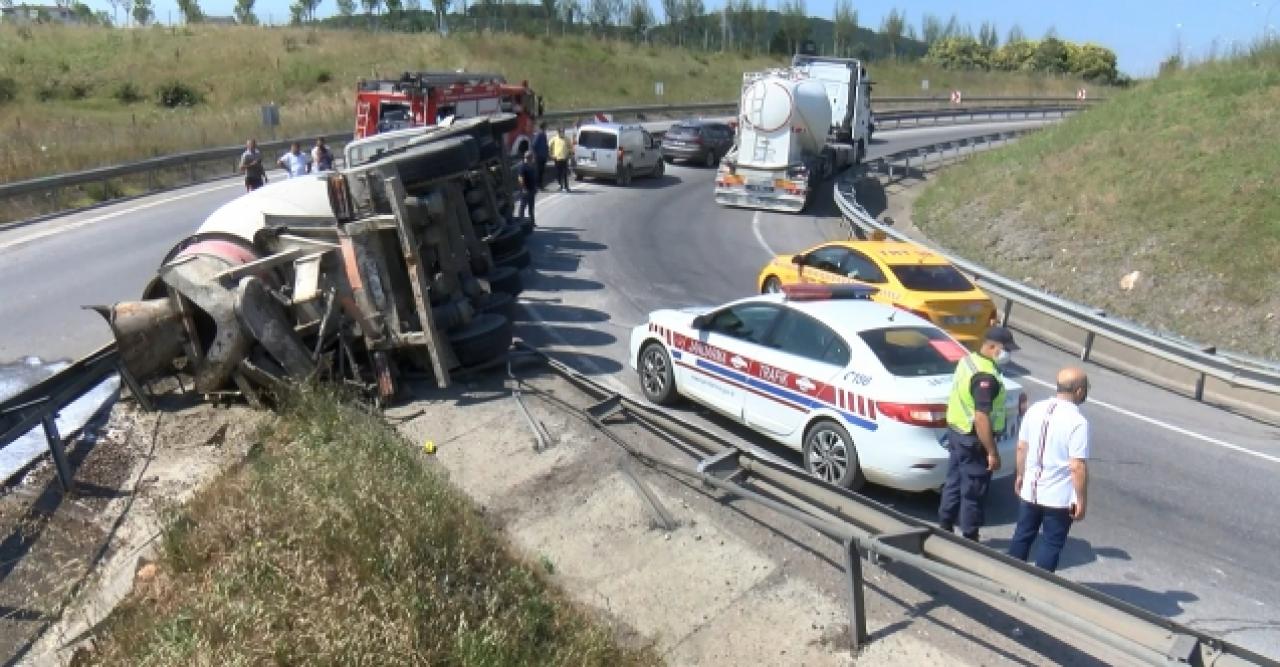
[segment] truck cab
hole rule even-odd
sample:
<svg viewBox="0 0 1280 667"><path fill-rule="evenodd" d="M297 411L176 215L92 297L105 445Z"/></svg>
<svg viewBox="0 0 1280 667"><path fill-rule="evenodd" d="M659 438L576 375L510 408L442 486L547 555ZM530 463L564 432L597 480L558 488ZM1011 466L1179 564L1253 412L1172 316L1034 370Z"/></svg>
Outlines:
<svg viewBox="0 0 1280 667"><path fill-rule="evenodd" d="M860 161L865 157L866 147L870 142L872 132L871 91L872 83L862 63L854 59L807 55L795 55L791 67L811 78L820 81L827 90L827 98L831 105L831 124L830 133L833 140L855 147L856 153L855 161Z"/></svg>

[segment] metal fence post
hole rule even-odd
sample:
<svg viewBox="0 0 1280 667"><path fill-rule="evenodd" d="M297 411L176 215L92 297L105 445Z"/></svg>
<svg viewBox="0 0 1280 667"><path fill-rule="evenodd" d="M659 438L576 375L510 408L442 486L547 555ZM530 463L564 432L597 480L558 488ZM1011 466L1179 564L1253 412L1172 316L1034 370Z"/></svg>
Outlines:
<svg viewBox="0 0 1280 667"><path fill-rule="evenodd" d="M196 160L188 158L187 162L188 166L189 181L192 183L196 183Z"/></svg>
<svg viewBox="0 0 1280 667"><path fill-rule="evenodd" d="M1006 298L1001 320L1001 326L1007 326L1010 319L1011 313L1014 303L1013 299Z"/></svg>
<svg viewBox="0 0 1280 667"><path fill-rule="evenodd" d="M148 169L147 172L147 185L149 191L155 190L155 169Z"/></svg>
<svg viewBox="0 0 1280 667"><path fill-rule="evenodd" d="M846 570L850 599L850 635L852 650L855 654L861 647L867 643L867 635L861 562L856 542L852 537L845 541L846 557Z"/></svg>
<svg viewBox="0 0 1280 667"><path fill-rule="evenodd" d="M1088 362L1093 344L1095 340L1095 332L1089 331L1087 334L1086 339L1080 354L1080 360L1083 362Z"/></svg>
<svg viewBox="0 0 1280 667"><path fill-rule="evenodd" d="M66 456L62 441L56 425L56 413L52 413L45 416L42 421L48 445L57 470L61 486L64 492L70 493L74 491L74 482Z"/></svg>

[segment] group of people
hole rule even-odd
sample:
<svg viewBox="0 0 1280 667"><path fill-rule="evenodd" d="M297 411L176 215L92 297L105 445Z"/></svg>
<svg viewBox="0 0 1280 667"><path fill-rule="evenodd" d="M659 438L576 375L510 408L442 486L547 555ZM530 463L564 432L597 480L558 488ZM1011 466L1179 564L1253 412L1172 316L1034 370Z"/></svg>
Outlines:
<svg viewBox="0 0 1280 667"><path fill-rule="evenodd" d="M307 153L302 153L300 142L293 142L289 150L276 161L277 167L284 169L290 178L306 175L313 172L329 171L333 169L334 157L323 138L317 138L313 149ZM269 181L262 154L257 145L256 139L249 139L246 144L246 149L240 158L239 171L244 174L246 191L253 191Z"/></svg>
<svg viewBox="0 0 1280 667"><path fill-rule="evenodd" d="M517 211L517 216L523 218L527 215L531 225L536 226L534 213L536 194L544 188L545 167L548 161L553 162L556 170L556 177L560 192L570 192L568 177L572 146L566 137L562 127L557 130L555 137L548 139L546 129L547 125L543 123L534 137L531 149L525 152L522 162L517 168L517 177L520 188Z"/></svg>
<svg viewBox="0 0 1280 667"><path fill-rule="evenodd" d="M1061 368L1056 378L1056 395L1029 406L1018 429L1014 488L1019 497L1018 519L1007 554L1025 561L1038 540L1034 563L1041 568L1055 572L1072 523L1084 520L1087 504L1089 441L1089 423L1078 407L1088 399L1089 383L1086 373L1078 367ZM963 536L976 541L984 520L983 506L992 475L1003 465L996 444L1012 420L1008 419L1002 367L1009 363L1012 352L1019 350L1009 329L995 325L987 331L979 349L960 359L954 375L947 410L949 462L939 510L939 525L950 532L958 525Z"/></svg>

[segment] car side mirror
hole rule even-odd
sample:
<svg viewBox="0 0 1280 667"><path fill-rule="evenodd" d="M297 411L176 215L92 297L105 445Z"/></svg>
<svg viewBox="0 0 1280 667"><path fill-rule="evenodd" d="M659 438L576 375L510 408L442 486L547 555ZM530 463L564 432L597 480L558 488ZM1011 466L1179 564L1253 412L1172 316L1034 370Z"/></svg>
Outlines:
<svg viewBox="0 0 1280 667"><path fill-rule="evenodd" d="M691 324L694 329L705 329L710 322L710 317L706 314L695 316Z"/></svg>
<svg viewBox="0 0 1280 667"><path fill-rule="evenodd" d="M798 265L804 265L806 261L806 256L803 254L797 254L792 256L791 263Z"/></svg>

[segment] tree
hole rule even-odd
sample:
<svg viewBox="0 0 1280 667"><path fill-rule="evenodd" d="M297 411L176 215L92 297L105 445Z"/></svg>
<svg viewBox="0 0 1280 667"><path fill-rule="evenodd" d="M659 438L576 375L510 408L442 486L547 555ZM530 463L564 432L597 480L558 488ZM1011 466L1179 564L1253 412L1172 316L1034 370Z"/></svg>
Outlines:
<svg viewBox="0 0 1280 667"><path fill-rule="evenodd" d="M947 69L958 69L985 70L991 68L992 56L992 51L975 38L966 36L942 38L932 44L925 57L925 61L935 64Z"/></svg>
<svg viewBox="0 0 1280 667"><path fill-rule="evenodd" d="M1005 40L1006 45L1013 43L1026 41L1025 34L1019 25L1014 24L1010 29Z"/></svg>
<svg viewBox="0 0 1280 667"><path fill-rule="evenodd" d="M556 17L557 0L541 0L541 6L543 10L545 22L545 31L547 35L551 35L551 30L552 24Z"/></svg>
<svg viewBox="0 0 1280 667"><path fill-rule="evenodd" d="M808 19L804 0L783 0L781 7L781 16L780 29L785 37L791 54L798 53L800 44L806 39L809 33Z"/></svg>
<svg viewBox="0 0 1280 667"><path fill-rule="evenodd" d="M978 37L978 41L989 50L993 50L997 48L999 44L998 32L994 23L984 21L981 25Z"/></svg>
<svg viewBox="0 0 1280 667"><path fill-rule="evenodd" d="M767 30L769 17L768 0L757 0L757 4L753 9L750 16L753 50L759 46L764 39ZM767 44L762 46L767 49Z"/></svg>
<svg viewBox="0 0 1280 667"><path fill-rule="evenodd" d="M833 53L838 56L846 55L857 30L858 22L858 12L853 8L851 0L836 0L833 24Z"/></svg>
<svg viewBox="0 0 1280 667"><path fill-rule="evenodd" d="M445 19L452 0L432 0L432 6L436 16L437 32L444 32L446 28Z"/></svg>
<svg viewBox="0 0 1280 667"><path fill-rule="evenodd" d="M685 4L680 0L662 0L662 12L663 18L667 20L667 33L676 31L676 27L685 11ZM675 36L678 44L685 44L685 35L684 26L681 26Z"/></svg>
<svg viewBox="0 0 1280 667"><path fill-rule="evenodd" d="M203 19L203 14L198 4L197 0L177 0L177 6L182 16L185 23L200 23Z"/></svg>
<svg viewBox="0 0 1280 667"><path fill-rule="evenodd" d="M1049 36L1037 43L1032 61L1035 71L1051 73L1064 73L1070 71L1069 56L1069 49L1063 41L1055 37Z"/></svg>
<svg viewBox="0 0 1280 667"><path fill-rule="evenodd" d="M1002 47L995 52L992 61L993 68L1005 71L1035 71L1035 56L1037 49L1037 43L1021 39L1013 41L1009 41Z"/></svg>
<svg viewBox="0 0 1280 667"><path fill-rule="evenodd" d="M354 15L356 7L355 0L336 0L337 8L340 16L346 17L350 17Z"/></svg>
<svg viewBox="0 0 1280 667"><path fill-rule="evenodd" d="M400 13L403 8L403 0L382 0L389 14L395 15Z"/></svg>
<svg viewBox="0 0 1280 667"><path fill-rule="evenodd" d="M943 24L940 18L932 14L924 14L921 20L921 30L920 32L922 40L926 45L931 45L943 37Z"/></svg>
<svg viewBox="0 0 1280 667"><path fill-rule="evenodd" d="M613 25L622 26L628 19L628 0L608 0L609 8L609 14Z"/></svg>
<svg viewBox="0 0 1280 667"><path fill-rule="evenodd" d="M901 42L905 30L906 18L905 13L894 8L883 19L880 30L884 35L890 51L890 57L896 57L898 47Z"/></svg>
<svg viewBox="0 0 1280 667"><path fill-rule="evenodd" d="M289 6L290 20L290 25L297 26L302 25L306 10L303 0L296 0Z"/></svg>
<svg viewBox="0 0 1280 667"><path fill-rule="evenodd" d="M316 19L316 11L322 0L302 0L302 3L306 11L306 15L309 20L314 22Z"/></svg>
<svg viewBox="0 0 1280 667"><path fill-rule="evenodd" d="M361 0L361 4L364 9L367 16L371 16L378 10L382 3L381 0Z"/></svg>
<svg viewBox="0 0 1280 667"><path fill-rule="evenodd" d="M1081 45L1073 45L1069 57L1069 66L1071 72L1087 80L1104 84L1113 84L1119 79L1116 54L1109 49L1092 43L1086 43Z"/></svg>
<svg viewBox="0 0 1280 667"><path fill-rule="evenodd" d="M590 0L587 10L587 19L594 29L598 31L604 31L610 23L611 17L611 0Z"/></svg>
<svg viewBox="0 0 1280 667"><path fill-rule="evenodd" d="M580 0L557 0L558 4L559 12L565 24L571 26L583 17L583 9Z"/></svg>
<svg viewBox="0 0 1280 667"><path fill-rule="evenodd" d="M234 14L239 24L246 25L258 25L258 20L253 10L256 0L237 0L234 10Z"/></svg>
<svg viewBox="0 0 1280 667"><path fill-rule="evenodd" d="M698 30L704 30L704 41L705 39L705 26L703 26L703 22L706 12L703 0L682 0L680 15L682 24L681 29L682 42L686 31L692 28L696 35Z"/></svg>
<svg viewBox="0 0 1280 667"><path fill-rule="evenodd" d="M145 25L151 22L154 17L151 0L133 0L132 12L132 16L136 24L141 25Z"/></svg>
<svg viewBox="0 0 1280 667"><path fill-rule="evenodd" d="M638 41L643 39L647 31L653 24L653 15L647 0L631 0L628 15L629 24Z"/></svg>

